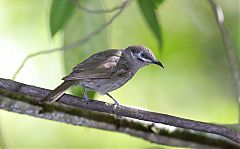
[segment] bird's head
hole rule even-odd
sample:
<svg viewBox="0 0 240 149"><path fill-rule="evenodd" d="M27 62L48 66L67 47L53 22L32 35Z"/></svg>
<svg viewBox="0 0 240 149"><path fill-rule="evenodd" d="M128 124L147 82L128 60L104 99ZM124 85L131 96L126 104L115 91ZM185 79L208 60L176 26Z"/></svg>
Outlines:
<svg viewBox="0 0 240 149"><path fill-rule="evenodd" d="M146 65L153 64L159 65L160 66L164 68L164 65L159 61L158 61L151 50L143 46L139 45L135 46L130 46L124 50L128 56L128 58L136 64L138 64L138 66L142 67Z"/></svg>

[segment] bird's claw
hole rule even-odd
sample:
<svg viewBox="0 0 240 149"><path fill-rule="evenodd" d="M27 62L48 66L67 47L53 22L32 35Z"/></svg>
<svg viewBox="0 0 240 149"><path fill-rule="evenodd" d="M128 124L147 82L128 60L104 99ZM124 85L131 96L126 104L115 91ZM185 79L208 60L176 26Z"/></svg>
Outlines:
<svg viewBox="0 0 240 149"><path fill-rule="evenodd" d="M89 100L87 96L83 96L83 101L87 103L87 105Z"/></svg>
<svg viewBox="0 0 240 149"><path fill-rule="evenodd" d="M118 107L120 105L118 101L116 100L114 100L114 107Z"/></svg>
<svg viewBox="0 0 240 149"><path fill-rule="evenodd" d="M115 100L113 106L114 110L113 108L113 114L115 114L117 118L122 118L122 116L118 115L116 111L120 104L116 101Z"/></svg>

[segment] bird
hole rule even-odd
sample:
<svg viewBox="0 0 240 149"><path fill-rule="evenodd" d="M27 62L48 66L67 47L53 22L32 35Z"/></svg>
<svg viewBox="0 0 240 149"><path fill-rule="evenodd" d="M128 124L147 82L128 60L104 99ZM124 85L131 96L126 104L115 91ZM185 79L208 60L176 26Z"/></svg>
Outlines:
<svg viewBox="0 0 240 149"><path fill-rule="evenodd" d="M54 102L58 100L62 96L66 90L72 86L78 85L82 86L84 92L83 95L83 100L88 102L88 97L86 93L86 89L88 89L110 97L114 101L114 105L118 106L119 102L112 96L109 93L121 87L129 81L136 73L139 69L150 64L155 64L163 68L165 66L159 61L158 61L151 50L141 45L134 45L128 47L124 49L111 49L99 52L91 56L87 59L80 63L75 67L73 68L71 73L62 79L64 82L52 91L44 98L40 101L43 103L50 102Z"/></svg>

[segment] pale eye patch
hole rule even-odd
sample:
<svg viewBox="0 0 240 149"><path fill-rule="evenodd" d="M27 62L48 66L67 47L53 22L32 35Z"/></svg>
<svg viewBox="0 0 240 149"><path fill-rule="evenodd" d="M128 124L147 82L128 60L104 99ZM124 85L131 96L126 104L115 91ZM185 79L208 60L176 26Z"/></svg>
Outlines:
<svg viewBox="0 0 240 149"><path fill-rule="evenodd" d="M142 51L138 53L138 58L144 62L150 62L148 63L152 62L152 61L144 57L144 55L143 51Z"/></svg>

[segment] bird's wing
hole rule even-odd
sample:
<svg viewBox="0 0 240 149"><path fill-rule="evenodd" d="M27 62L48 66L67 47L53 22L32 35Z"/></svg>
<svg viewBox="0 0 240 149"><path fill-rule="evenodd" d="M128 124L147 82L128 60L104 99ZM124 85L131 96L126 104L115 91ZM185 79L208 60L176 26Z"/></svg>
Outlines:
<svg viewBox="0 0 240 149"><path fill-rule="evenodd" d="M81 63L76 66L73 70L71 74L63 78L63 80L73 80L92 79L110 79L112 74L111 71L117 64L122 53L122 51L120 50L109 50L101 52L100 52L93 55Z"/></svg>

